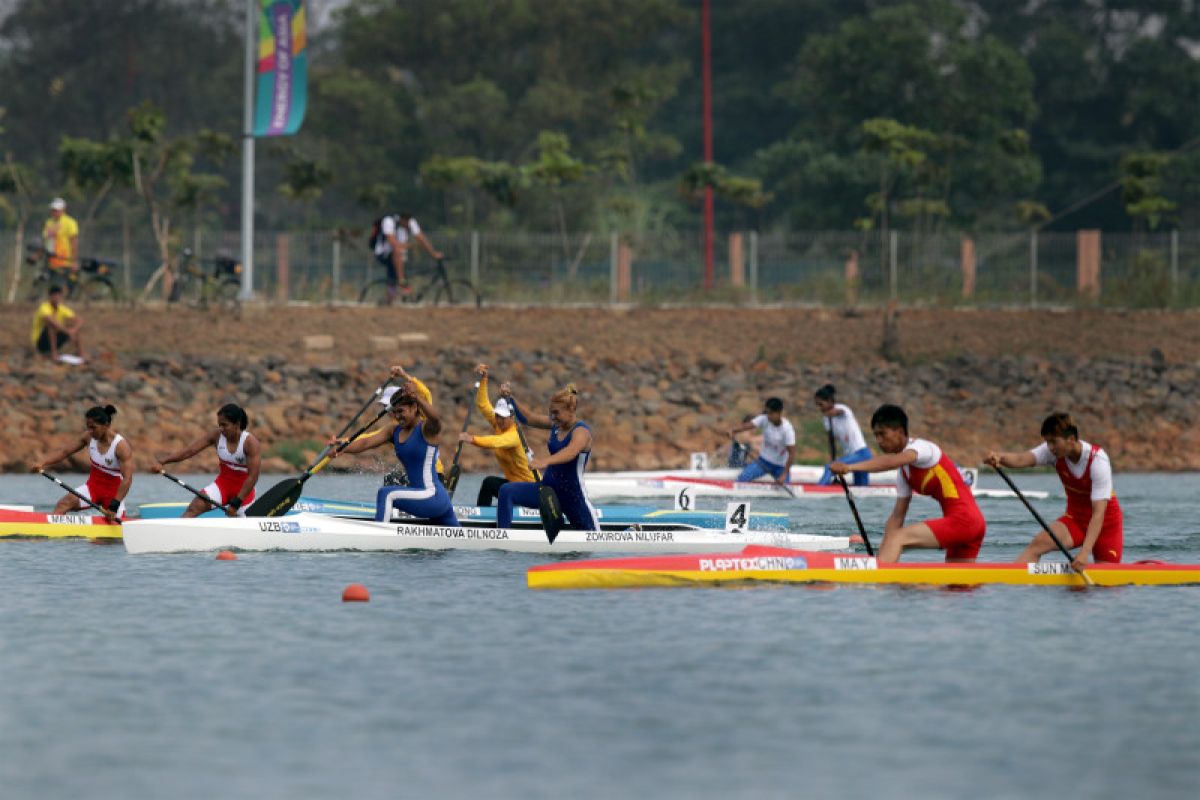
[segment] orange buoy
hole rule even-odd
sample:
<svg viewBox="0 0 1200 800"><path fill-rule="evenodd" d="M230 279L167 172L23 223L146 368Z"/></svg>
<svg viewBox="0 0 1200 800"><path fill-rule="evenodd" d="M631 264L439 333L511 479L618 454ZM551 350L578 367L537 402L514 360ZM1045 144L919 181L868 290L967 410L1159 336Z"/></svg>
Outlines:
<svg viewBox="0 0 1200 800"><path fill-rule="evenodd" d="M344 589L342 597L343 602L369 602L369 593L365 586L358 584L350 584Z"/></svg>
<svg viewBox="0 0 1200 800"><path fill-rule="evenodd" d="M238 558L234 552L227 550L223 550L218 552L215 560L235 560Z"/></svg>

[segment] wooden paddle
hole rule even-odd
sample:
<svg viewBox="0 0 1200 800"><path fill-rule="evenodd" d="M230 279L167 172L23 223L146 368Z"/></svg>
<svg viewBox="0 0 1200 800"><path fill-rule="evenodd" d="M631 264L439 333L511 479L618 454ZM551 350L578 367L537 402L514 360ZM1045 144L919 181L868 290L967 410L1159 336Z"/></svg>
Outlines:
<svg viewBox="0 0 1200 800"><path fill-rule="evenodd" d="M463 449L464 442L460 440L456 449L451 467L446 476L445 487L452 500L460 475L460 456ZM467 410L462 429L462 433L466 433L469 426L472 404L472 398L468 396L468 401ZM480 384L477 382L473 385L476 393Z"/></svg>
<svg viewBox="0 0 1200 800"><path fill-rule="evenodd" d="M842 488L860 532L866 550L869 556L875 556L874 550L868 536L845 478L841 475L833 475ZM836 460L836 450L831 421L828 430L827 429L831 461Z"/></svg>
<svg viewBox="0 0 1200 800"><path fill-rule="evenodd" d="M39 474L57 484L89 507L101 513L107 519L111 521L116 518L114 513L102 508L76 490L66 484L56 476L43 470L38 470Z"/></svg>
<svg viewBox="0 0 1200 800"><path fill-rule="evenodd" d="M536 482L539 484L539 514L549 542L553 544L562 527L562 513L558 497L554 489L543 484L539 471L533 468L531 462L530 467ZM513 420L516 427L521 445L528 455L530 451L521 425L517 420L514 412Z"/></svg>
<svg viewBox="0 0 1200 800"><path fill-rule="evenodd" d="M369 422L336 447L327 446L313 463L299 477L286 479L277 484L267 491L246 510L246 517L273 517L285 514L300 498L304 482L330 462L332 454L339 453L352 441L365 433L391 411L388 405ZM345 429L335 438L342 438Z"/></svg>
<svg viewBox="0 0 1200 800"><path fill-rule="evenodd" d="M1074 563L1074 559L1070 552L1039 513L1030 503L1004 470L999 465L993 467L1030 512L1038 523L1047 533L1066 558L1069 565ZM1083 570L1072 566L1073 570L1079 575L1088 586L1096 586L1095 581Z"/></svg>
<svg viewBox="0 0 1200 800"><path fill-rule="evenodd" d="M191 486L179 478L165 471L159 473L164 477L174 482L180 486L211 505L227 512L235 510L225 504L221 504L217 503L209 496Z"/></svg>

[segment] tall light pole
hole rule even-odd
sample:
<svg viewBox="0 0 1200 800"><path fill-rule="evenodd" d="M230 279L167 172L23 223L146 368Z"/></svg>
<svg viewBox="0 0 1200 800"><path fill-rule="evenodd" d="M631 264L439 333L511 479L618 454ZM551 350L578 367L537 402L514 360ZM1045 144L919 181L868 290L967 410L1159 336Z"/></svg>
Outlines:
<svg viewBox="0 0 1200 800"><path fill-rule="evenodd" d="M242 286L239 295L241 299L253 298L254 178L254 83L256 75L258 36L258 0L245 0L246 5L244 55L244 103L242 148L243 154L241 238Z"/></svg>
<svg viewBox="0 0 1200 800"><path fill-rule="evenodd" d="M712 102L711 47L710 16L710 0L702 0L702 49L703 101L703 133L704 161L710 165L713 161ZM714 263L714 195L711 183L704 188L704 251L705 265L704 290L713 290L715 282Z"/></svg>

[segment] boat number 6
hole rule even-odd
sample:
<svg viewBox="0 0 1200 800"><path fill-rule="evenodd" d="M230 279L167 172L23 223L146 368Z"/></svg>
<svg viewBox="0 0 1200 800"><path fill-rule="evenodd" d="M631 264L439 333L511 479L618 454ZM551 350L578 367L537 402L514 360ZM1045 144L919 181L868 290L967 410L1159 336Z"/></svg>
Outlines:
<svg viewBox="0 0 1200 800"><path fill-rule="evenodd" d="M690 492L691 486L684 486L675 497L675 510L683 511L687 511L691 510L692 504L692 498Z"/></svg>

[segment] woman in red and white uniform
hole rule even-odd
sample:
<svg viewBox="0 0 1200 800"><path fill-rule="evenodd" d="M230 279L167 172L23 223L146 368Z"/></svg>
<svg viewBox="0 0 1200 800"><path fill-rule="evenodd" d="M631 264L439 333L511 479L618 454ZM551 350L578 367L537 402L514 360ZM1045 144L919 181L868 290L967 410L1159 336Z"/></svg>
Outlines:
<svg viewBox="0 0 1200 800"><path fill-rule="evenodd" d="M933 442L908 436L908 415L898 406L887 404L879 407L872 416L871 427L883 455L852 464L837 461L830 465L831 472L842 475L852 471L876 472L897 469L897 500L885 526L884 538L877 555L880 562L896 562L903 551L910 548L933 548L945 550L945 562L975 562L986 532L986 523L975 501L972 490L967 486L954 462ZM939 503L943 517L904 525L913 492L931 497Z"/></svg>
<svg viewBox="0 0 1200 800"><path fill-rule="evenodd" d="M71 445L32 465L32 471L36 472L65 459L84 448L88 449L91 465L87 482L75 490L99 507L110 521L124 517L124 500L131 488L133 477L132 448L123 436L112 429L112 418L117 412L113 405L91 407L85 414L86 432ZM57 502L53 514L62 514L81 509L82 504L78 497L68 493Z"/></svg>
<svg viewBox="0 0 1200 800"><path fill-rule="evenodd" d="M215 447L219 461L219 473L216 479L202 491L213 503L198 497L194 498L184 513L183 517L195 517L212 509L216 505L228 505L227 516L245 516L245 508L253 501L261 464L261 449L259 441L248 430L248 416L242 408L233 403L224 405L217 413L217 427L184 448L159 460L153 468L156 473L163 472L165 465L183 461L211 446Z"/></svg>
<svg viewBox="0 0 1200 800"><path fill-rule="evenodd" d="M1053 413L1044 420L1040 431L1044 442L1030 451L1014 453L990 452L984 461L991 466L1019 468L1053 464L1065 490L1067 502L1065 513L1049 526L1065 547L1079 548L1073 563L1075 568L1084 568L1091 558L1098 562L1120 563L1123 551L1123 514L1113 488L1112 470L1108 455L1099 447L1079 439L1077 427L1068 413ZM1045 554L1058 548L1047 531L1040 531L1019 556L1016 562L1035 563Z"/></svg>

